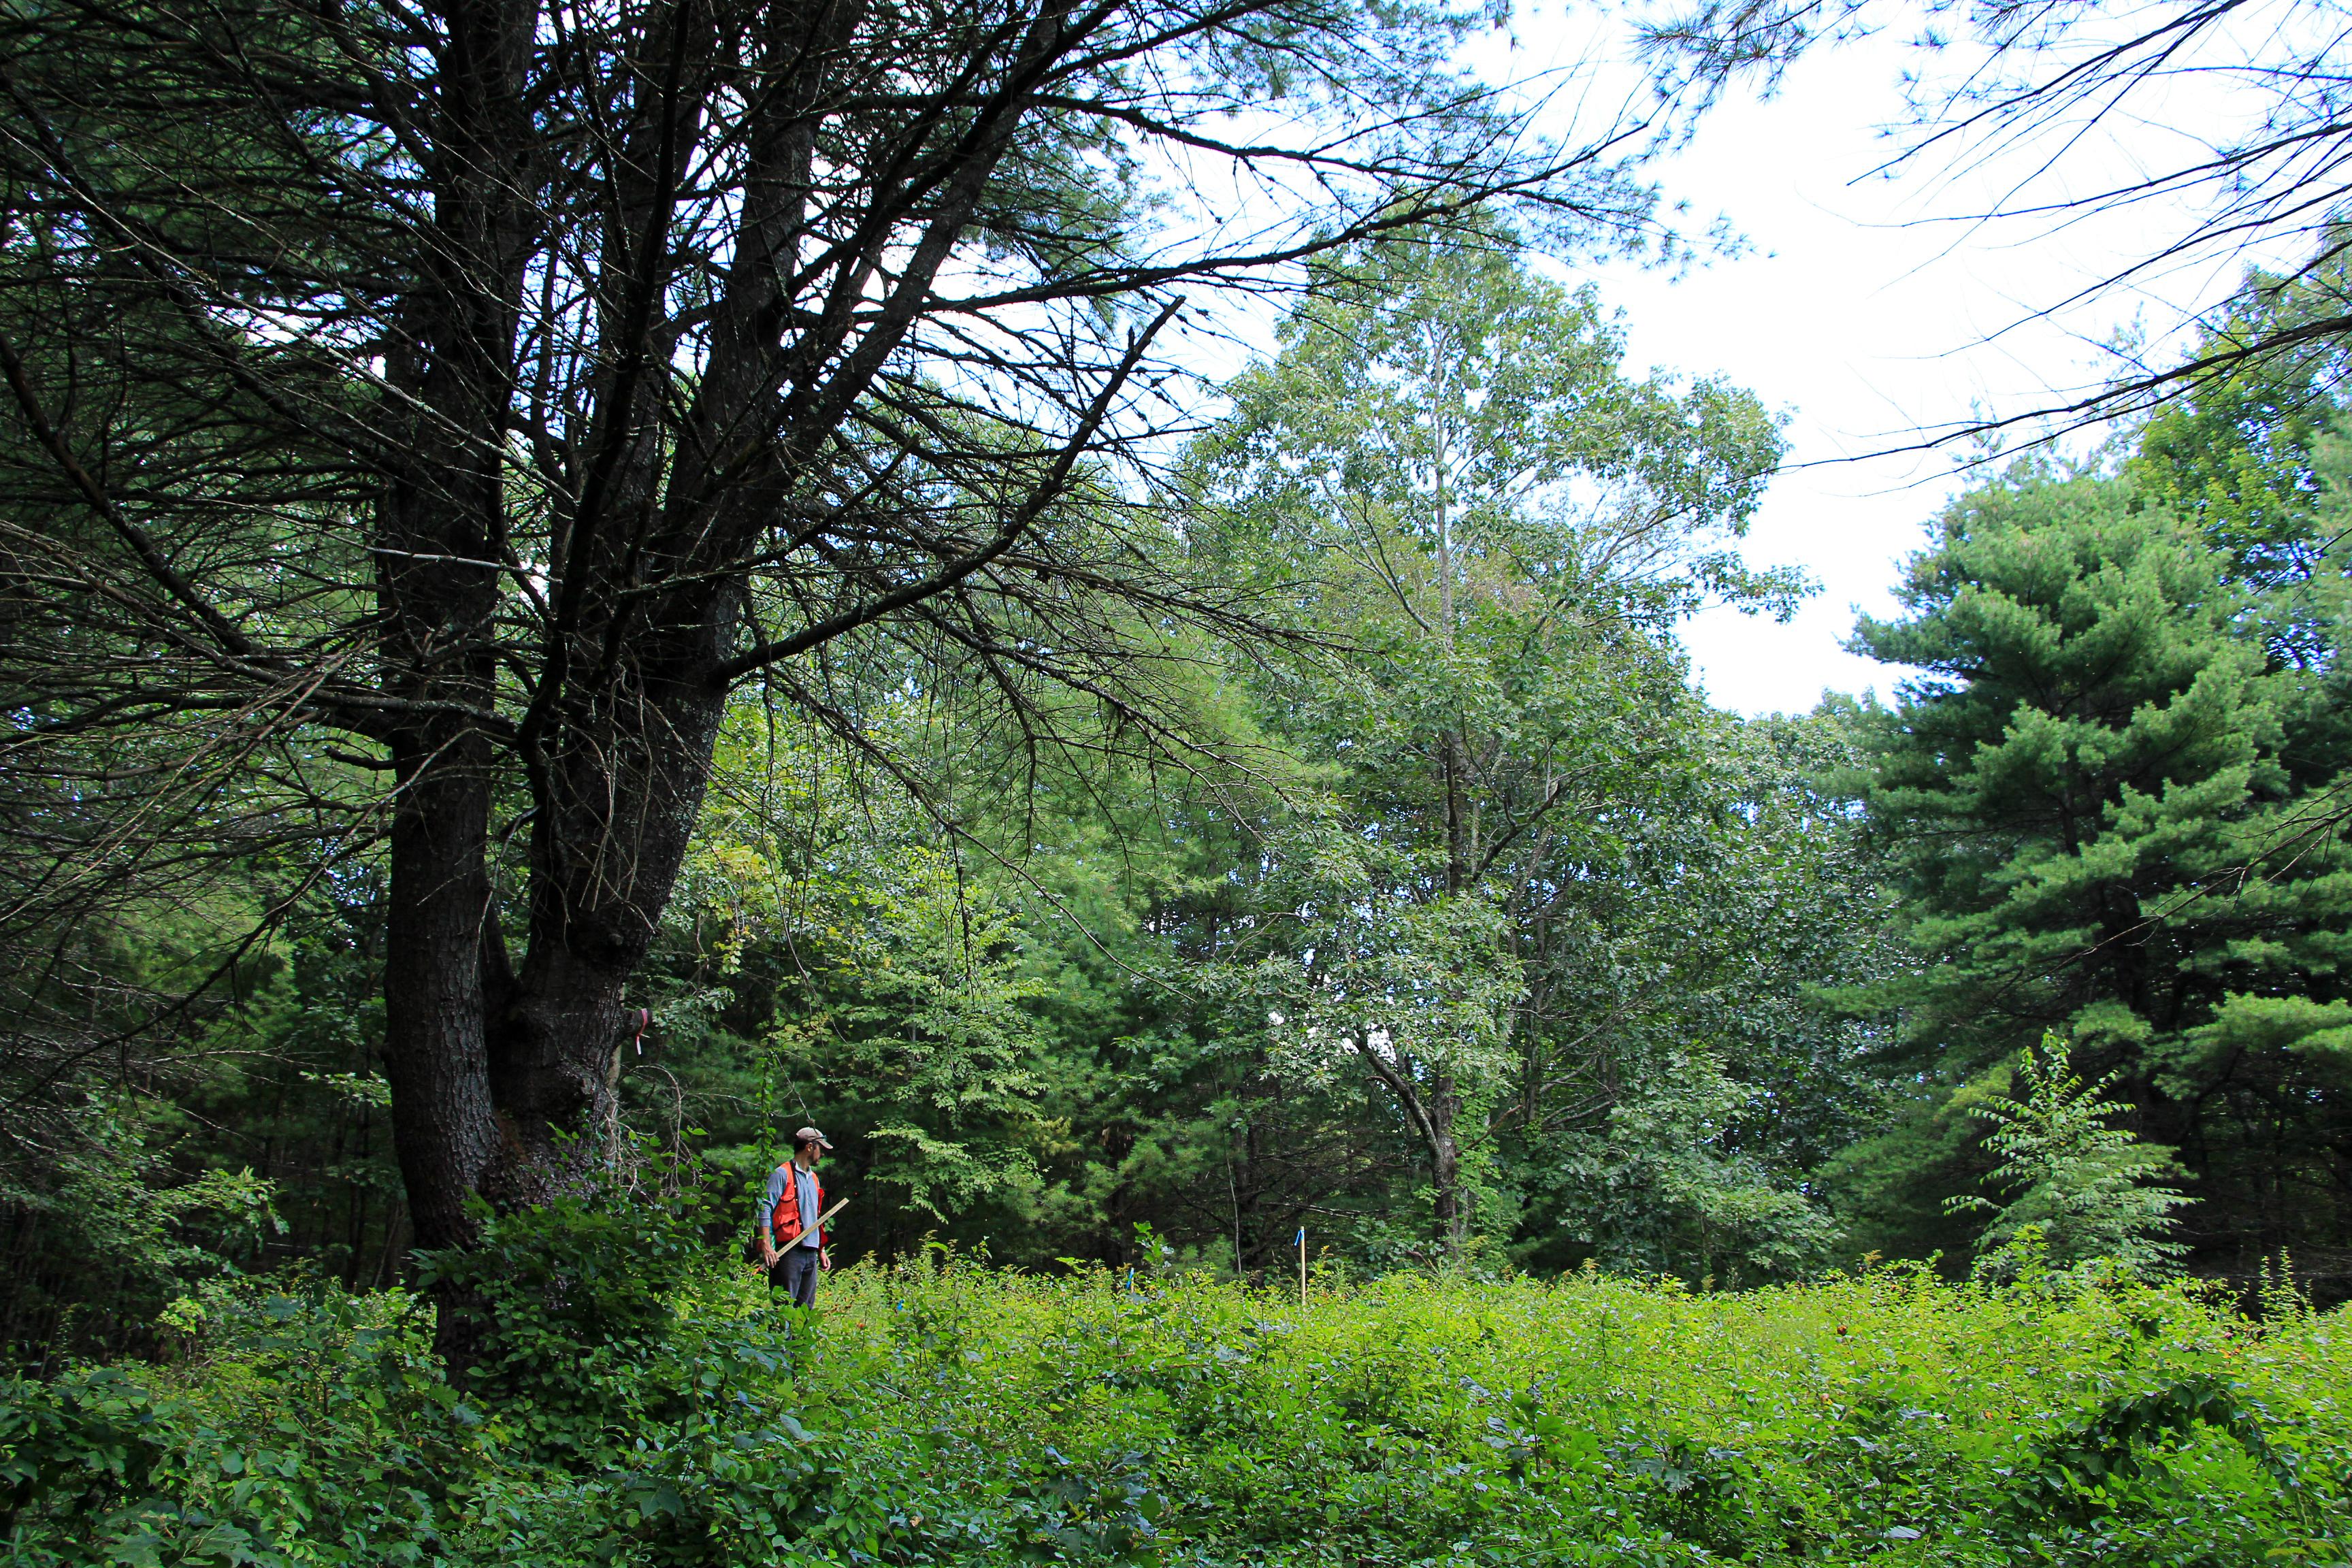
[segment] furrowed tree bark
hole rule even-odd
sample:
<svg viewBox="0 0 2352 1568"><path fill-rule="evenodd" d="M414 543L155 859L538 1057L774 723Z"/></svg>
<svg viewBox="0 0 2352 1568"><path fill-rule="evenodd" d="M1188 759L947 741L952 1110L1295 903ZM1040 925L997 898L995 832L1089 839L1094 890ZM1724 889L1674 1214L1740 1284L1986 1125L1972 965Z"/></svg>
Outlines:
<svg viewBox="0 0 2352 1568"><path fill-rule="evenodd" d="M484 773L469 777L434 754L428 738L400 737L394 742L403 784L390 836L390 889L384 987L386 1011L385 1067L394 1107L393 1136L419 1244L431 1248L461 1244L475 1234L466 1200L484 1188L499 1148L488 1070L482 946L493 907L485 865L488 779Z"/></svg>

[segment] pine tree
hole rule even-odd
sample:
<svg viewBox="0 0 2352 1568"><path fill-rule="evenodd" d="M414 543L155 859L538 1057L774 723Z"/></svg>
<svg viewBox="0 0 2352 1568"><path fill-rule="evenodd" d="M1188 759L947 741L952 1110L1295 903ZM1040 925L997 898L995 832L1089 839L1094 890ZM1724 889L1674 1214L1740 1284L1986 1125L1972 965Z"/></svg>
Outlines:
<svg viewBox="0 0 2352 1568"><path fill-rule="evenodd" d="M2139 479L2027 464L1948 508L1934 544L1908 563L1901 618L1860 624L1859 648L1914 671L1891 709L1864 708L1854 721L1869 761L1856 789L1902 895L1918 968L1866 998L1900 1019L1903 1059L1923 1088L1902 1126L1843 1157L1842 1184L1859 1244L1916 1251L1958 1244L1941 1200L1971 1186L1986 1166L1969 1102L2016 1052L2056 1029L2150 1139L2175 1148L2199 1181L2182 1234L2200 1269L2243 1270L2275 1247L2327 1250L2352 1237L2352 1199L2337 1172L2352 1117L2336 1042L2352 1018L2339 974L2352 895L2336 821L2343 757L2325 718L2331 671L2284 660L2275 650L2275 596L2296 589L2248 580L2233 550L2173 511Z"/></svg>

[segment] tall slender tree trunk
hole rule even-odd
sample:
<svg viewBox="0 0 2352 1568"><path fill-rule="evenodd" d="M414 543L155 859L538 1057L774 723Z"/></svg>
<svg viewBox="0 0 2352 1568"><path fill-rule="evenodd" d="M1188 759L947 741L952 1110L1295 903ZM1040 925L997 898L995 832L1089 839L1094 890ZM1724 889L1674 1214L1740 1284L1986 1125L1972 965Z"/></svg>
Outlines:
<svg viewBox="0 0 2352 1568"><path fill-rule="evenodd" d="M1462 893L1468 879L1467 826L1465 819L1463 774L1465 771L1465 750L1458 731L1448 731L1441 739L1441 770L1444 791L1445 845L1444 889L1448 896Z"/></svg>
<svg viewBox="0 0 2352 1568"><path fill-rule="evenodd" d="M1449 336L1433 324L1429 330L1429 360L1433 387L1431 406L1434 551L1440 605L1439 629L1442 645L1450 658L1455 647L1456 611L1453 542L1451 538L1448 483L1451 449L1447 422L1446 371L1453 346ZM1464 799L1468 751L1459 714L1440 738L1444 828L1446 840L1445 890L1450 895L1461 892L1468 875Z"/></svg>
<svg viewBox="0 0 2352 1568"><path fill-rule="evenodd" d="M1427 1135L1432 1160L1434 1229L1442 1253L1447 1263L1458 1262L1465 1251L1471 1215L1462 1177L1460 1145L1455 1130L1460 1112L1459 1094L1451 1072L1433 1071L1427 1100Z"/></svg>
<svg viewBox="0 0 2352 1568"><path fill-rule="evenodd" d="M1423 1100L1422 1120L1430 1152L1436 1238L1446 1262L1458 1262L1466 1244L1469 1218L1462 1187L1460 1148L1454 1127L1460 1110L1458 1090L1451 1071L1433 1069ZM1451 448L1448 426L1447 371L1454 346L1450 334L1432 324L1429 340L1433 390L1431 400L1435 549L1440 603L1440 636L1449 661L1454 650L1457 616L1448 486ZM1444 890L1449 898L1462 894L1469 879L1465 805L1468 745L1458 709L1440 742L1445 849Z"/></svg>

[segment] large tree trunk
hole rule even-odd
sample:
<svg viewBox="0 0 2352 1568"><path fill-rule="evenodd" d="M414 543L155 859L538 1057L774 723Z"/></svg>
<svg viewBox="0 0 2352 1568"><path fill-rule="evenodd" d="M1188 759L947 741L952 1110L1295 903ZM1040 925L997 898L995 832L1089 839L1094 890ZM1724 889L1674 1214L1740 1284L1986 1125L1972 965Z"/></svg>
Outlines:
<svg viewBox="0 0 2352 1568"><path fill-rule="evenodd" d="M537 220L530 204L531 117L521 102L538 16L534 0L460 0L446 8L431 155L425 167L434 214L386 359L386 380L398 393L393 475L378 505L375 536L384 691L403 705L387 731L395 777L385 986L387 1074L393 1095L394 1140L420 1246L464 1246L477 1234L467 1200L486 1191L507 1142L490 1073L492 1011L507 983L489 868L497 763L497 645L508 500L506 454L514 350Z"/></svg>
<svg viewBox="0 0 2352 1568"><path fill-rule="evenodd" d="M499 1150L487 1055L482 955L486 923L496 918L485 863L488 785L486 771L468 773L434 754L428 742L412 738L398 743L401 789L391 832L391 879L384 985L386 1014L385 1070L394 1105L394 1141L419 1244L429 1248L460 1244L474 1234L466 1199L482 1187Z"/></svg>
<svg viewBox="0 0 2352 1568"><path fill-rule="evenodd" d="M506 1010L493 1021L489 1068L494 1099L512 1135L498 1185L514 1198L538 1201L579 1181L590 1165L624 1157L609 1144L621 1059L630 1035L625 989L648 953L691 842L724 710L725 689L701 678L733 636L735 595L719 595L681 631L642 639L609 710L580 713L570 730L578 738L551 769L532 836L529 948Z"/></svg>

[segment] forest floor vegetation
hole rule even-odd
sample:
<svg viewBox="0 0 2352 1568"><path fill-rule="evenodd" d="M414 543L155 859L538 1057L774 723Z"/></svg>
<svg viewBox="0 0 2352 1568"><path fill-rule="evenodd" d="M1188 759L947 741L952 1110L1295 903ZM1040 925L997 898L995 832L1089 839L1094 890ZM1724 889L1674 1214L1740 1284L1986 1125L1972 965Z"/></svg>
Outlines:
<svg viewBox="0 0 2352 1568"><path fill-rule="evenodd" d="M1734 1294L1580 1273L1558 1279L1317 1279L1307 1291L1089 1268L1059 1279L1002 1273L947 1255L835 1274L814 1315L772 1306L756 1275L700 1251L657 1297L597 1261L621 1236L586 1209L556 1218L562 1246L504 1253L556 1265L472 1280L487 1322L483 1363L454 1384L431 1354L432 1314L421 1297L247 1281L174 1308L176 1353L166 1363L96 1365L0 1390L0 1533L12 1563L1107 1563L1338 1565L1773 1563L2342 1563L2352 1527L2352 1366L2341 1312L2314 1313L2282 1289L2254 1316L2194 1285L2096 1284L2040 1273L2003 1286L1949 1284L1914 1266Z"/></svg>

